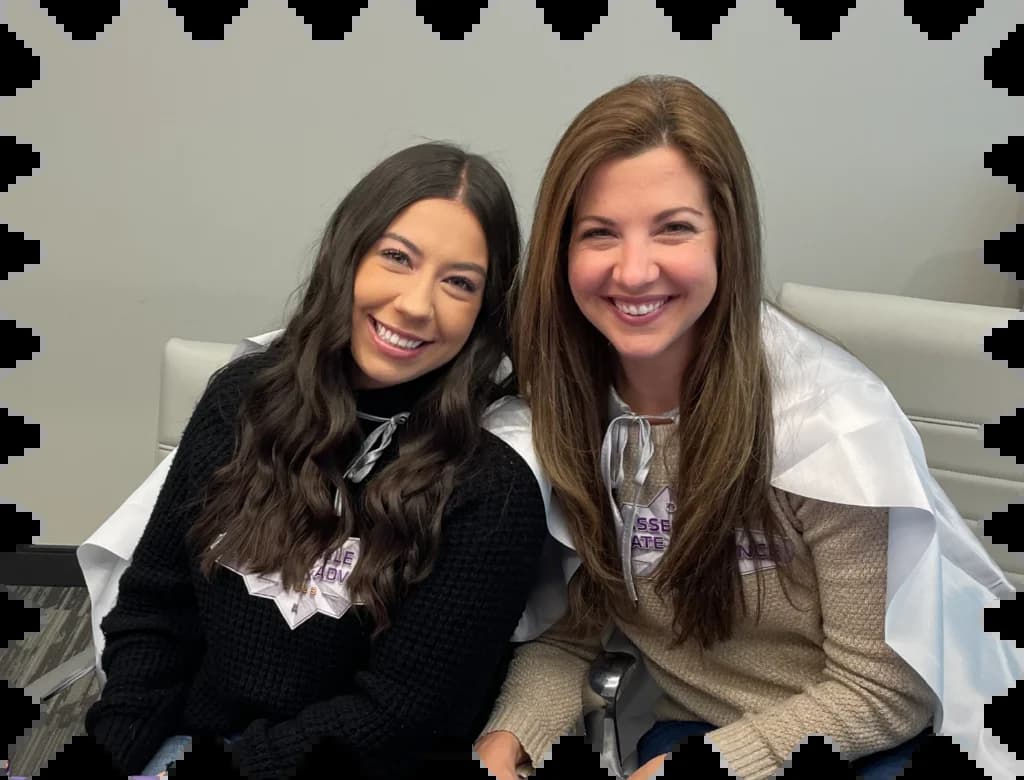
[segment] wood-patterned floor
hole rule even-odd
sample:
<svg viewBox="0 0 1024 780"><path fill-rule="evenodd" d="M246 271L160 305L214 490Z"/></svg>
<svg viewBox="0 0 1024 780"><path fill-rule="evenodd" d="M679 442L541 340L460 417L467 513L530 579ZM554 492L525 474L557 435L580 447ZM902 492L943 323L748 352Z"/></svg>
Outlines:
<svg viewBox="0 0 1024 780"><path fill-rule="evenodd" d="M91 647L91 632L88 593L84 587L66 588L52 587L0 586L13 598L40 609L40 630L0 648L0 678L19 688L23 688L77 653ZM41 704L41 718L11 746L0 745L0 759L6 754L9 761L8 773L12 776L32 777L75 736L84 733L84 714L98 695L98 682L91 672Z"/></svg>

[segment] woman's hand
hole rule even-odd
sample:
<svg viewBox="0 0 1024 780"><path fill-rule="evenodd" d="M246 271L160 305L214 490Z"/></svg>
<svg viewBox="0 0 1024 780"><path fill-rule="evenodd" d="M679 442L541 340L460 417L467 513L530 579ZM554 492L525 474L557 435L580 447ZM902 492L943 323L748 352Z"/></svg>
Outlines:
<svg viewBox="0 0 1024 780"><path fill-rule="evenodd" d="M509 731L493 731L483 736L475 744L476 751L484 765L497 780L518 780L517 767L529 759L516 736Z"/></svg>
<svg viewBox="0 0 1024 780"><path fill-rule="evenodd" d="M650 780L655 777L657 772L661 770L665 760L669 754L661 754L651 759L629 776L628 780Z"/></svg>

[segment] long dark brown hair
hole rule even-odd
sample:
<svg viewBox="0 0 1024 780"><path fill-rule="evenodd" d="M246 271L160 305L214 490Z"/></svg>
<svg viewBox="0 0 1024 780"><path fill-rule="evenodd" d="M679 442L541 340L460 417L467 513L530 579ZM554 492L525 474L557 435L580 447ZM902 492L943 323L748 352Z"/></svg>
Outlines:
<svg viewBox="0 0 1024 780"><path fill-rule="evenodd" d="M212 577L218 557L260 572L279 572L286 588L305 587L312 566L352 535L360 538L360 556L346 584L353 600L361 601L374 622L374 636L389 627L389 610L408 588L428 575L439 543L442 513L458 470L469 461L481 437L480 420L486 405L515 386L495 379L503 357L509 355L507 295L520 255L520 236L514 202L503 178L487 160L449 144L429 143L413 146L390 156L365 175L339 204L327 224L299 306L265 356L269 363L257 371L240 409L237 441L232 459L213 474L202 510L190 532L204 575ZM403 210L426 197L459 200L478 218L487 242L488 266L482 307L466 344L410 409L410 418L397 430L398 457L370 474L358 503L341 475L362 444L351 377L351 336L354 274L358 263ZM334 488L340 488L341 515L334 513Z"/></svg>
<svg viewBox="0 0 1024 780"><path fill-rule="evenodd" d="M660 594L672 593L676 640L695 637L703 648L732 634L738 604L746 611L737 561L735 528L765 531L771 556L778 554L774 534L782 531L769 506L773 435L770 377L762 344L760 313L762 302L761 238L756 193L745 153L734 127L719 105L693 84L678 77L639 77L593 100L570 124L553 152L540 187L525 267L516 291L518 302L513 324L514 356L522 392L530 401L537 452L567 510L568 521L582 564L570 588L570 620L576 630L591 630L609 615L628 619L632 611L623 582L614 523L598 464L615 361L607 342L576 307L568 283L568 246L575 202L588 174L603 161L630 157L667 144L680 150L703 178L718 234L718 290L699 321L700 343L679 392L679 408L686 432L676 439L680 461L674 487L676 509L672 537L654 579ZM758 615L764 599L758 571Z"/></svg>

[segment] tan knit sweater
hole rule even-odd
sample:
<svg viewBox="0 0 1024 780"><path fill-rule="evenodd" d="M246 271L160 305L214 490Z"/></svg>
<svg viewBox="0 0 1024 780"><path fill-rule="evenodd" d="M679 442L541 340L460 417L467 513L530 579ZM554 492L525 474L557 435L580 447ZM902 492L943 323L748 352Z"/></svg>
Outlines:
<svg viewBox="0 0 1024 780"><path fill-rule="evenodd" d="M739 614L734 636L702 653L693 640L674 648L671 643L672 607L655 594L650 577L660 550L666 545L672 522L671 483L675 470L674 447L668 446L675 424L652 425L656 454L640 497L617 496L621 512L629 501L639 506L633 544L639 602L635 619L617 626L645 655L650 673L664 693L654 714L659 719L708 721L718 727L707 736L734 776L746 780L772 777L809 734L826 734L847 761L892 747L918 733L932 721L934 698L926 683L884 642L887 542L887 511L836 505L774 491L771 505L787 534L792 566L804 560L809 589L789 587L791 605L782 589L773 563L764 557L765 547L737 535L737 560L742 572L748 615ZM516 735L534 766L541 764L560 735L571 734L586 706L585 682L588 666L600 650L600 640L585 641L566 635L558 624L544 636L519 648L491 717L482 733L504 729ZM634 429L623 460L628 483L638 456ZM756 625L757 567L763 571L764 598L760 623Z"/></svg>

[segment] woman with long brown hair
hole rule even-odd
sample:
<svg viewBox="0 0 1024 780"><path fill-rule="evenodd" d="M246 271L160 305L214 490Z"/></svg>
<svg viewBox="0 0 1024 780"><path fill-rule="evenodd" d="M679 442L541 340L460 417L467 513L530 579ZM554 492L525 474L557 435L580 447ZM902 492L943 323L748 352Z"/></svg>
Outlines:
<svg viewBox="0 0 1024 780"><path fill-rule="evenodd" d="M156 774L182 756L194 738L224 743L245 778L293 777L305 764L331 762L343 776L392 778L412 774L430 751L470 746L494 701L514 631L524 611L546 533L542 493L533 470L512 446L480 426L486 409L514 391L514 374L507 374L507 295L519 257L520 239L514 204L504 180L488 161L448 144L423 144L397 152L366 173L331 215L299 308L266 351L234 359L213 376L189 421L130 565L120 579L117 603L103 620L105 685L86 718L87 733L110 754L120 774Z"/></svg>
<svg viewBox="0 0 1024 780"><path fill-rule="evenodd" d="M932 725L937 700L932 686L886 642L889 506L834 500L780 487L774 477L793 440L775 406L799 365L781 366L787 338L810 338L764 300L758 205L751 172L737 132L719 104L681 77L642 77L617 87L593 101L572 121L552 154L541 184L513 328L514 353L521 389L531 408L534 445L566 518L580 564L568 584L568 612L557 627L518 649L497 705L476 746L495 776L510 780L520 762L537 765L561 735L571 733L583 712L588 666L601 650L603 630L614 627L637 647L661 694L637 751L636 778L651 777L681 740L697 734L713 746L736 777L757 780L775 775L810 734L825 734L864 778L895 778ZM814 365L790 419L827 412L812 430L824 437L813 446L831 446L827 399ZM838 398L888 398L881 383L858 368ZM839 446L887 459L867 425ZM823 482L850 479L842 473L821 475ZM964 631L979 634L977 615Z"/></svg>

